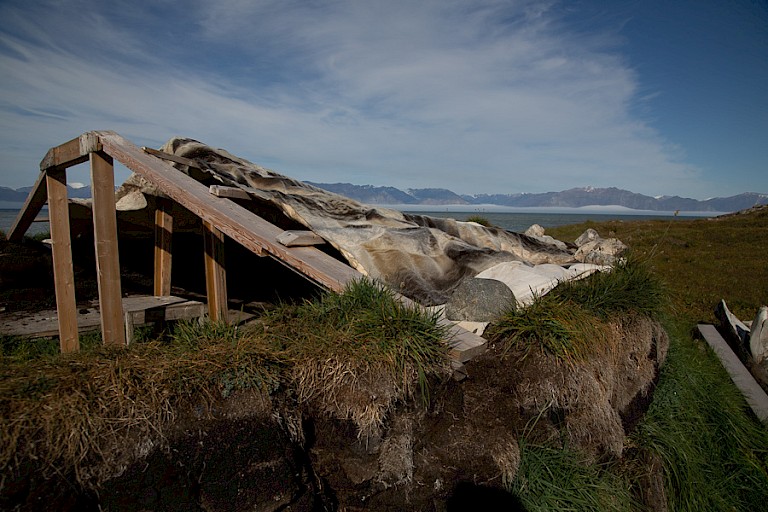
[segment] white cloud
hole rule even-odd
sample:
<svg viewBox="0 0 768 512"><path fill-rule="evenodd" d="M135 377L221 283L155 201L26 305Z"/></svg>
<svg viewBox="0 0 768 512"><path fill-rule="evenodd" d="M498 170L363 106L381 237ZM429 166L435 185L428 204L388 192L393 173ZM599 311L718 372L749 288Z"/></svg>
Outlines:
<svg viewBox="0 0 768 512"><path fill-rule="evenodd" d="M538 192L585 185L617 186L645 193L704 193L691 186L691 174L697 174L653 129L628 114L637 90L636 75L619 57L609 36L574 36L558 21L556 9L537 2L324 2L313 6L306 2L229 0L212 2L200 1L184 13L189 40L175 40L155 30L174 19L147 21L150 31L135 23L136 13L125 26L93 4L89 16L81 17L78 9L47 9L34 13L44 26L66 26L72 36L64 40L64 30L47 37L27 23L0 24L0 81L2 185L23 186L35 180L34 169L47 148L91 129L113 129L139 144L157 146L173 135L190 136L301 179L394 185L402 188L443 187L466 193ZM6 20L22 20L21 11L5 6ZM152 11L136 7L146 17Z"/></svg>

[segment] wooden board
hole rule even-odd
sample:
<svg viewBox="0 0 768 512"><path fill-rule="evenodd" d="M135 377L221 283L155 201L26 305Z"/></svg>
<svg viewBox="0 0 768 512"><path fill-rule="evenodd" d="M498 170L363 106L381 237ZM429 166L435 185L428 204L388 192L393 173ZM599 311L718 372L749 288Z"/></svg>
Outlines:
<svg viewBox="0 0 768 512"><path fill-rule="evenodd" d="M325 240L321 237L313 232L308 230L291 230L282 232L277 238L278 242L287 247L313 246L325 244Z"/></svg>
<svg viewBox="0 0 768 512"><path fill-rule="evenodd" d="M172 252L173 224L173 218L170 213L171 209L167 200L160 199L158 208L155 213L154 239L155 243L154 252L154 294L157 296L169 296L171 292Z"/></svg>
<svg viewBox="0 0 768 512"><path fill-rule="evenodd" d="M7 235L8 240L14 242L20 242L32 223L37 221L37 216L47 201L47 191L46 172L41 172L27 197L23 206Z"/></svg>
<svg viewBox="0 0 768 512"><path fill-rule="evenodd" d="M79 351L79 341L72 255L69 216L65 169L53 168L46 172L47 190L50 215L52 220L50 224L52 241L52 251L56 302L57 306L58 331L60 338L60 346L62 353L74 352Z"/></svg>
<svg viewBox="0 0 768 512"><path fill-rule="evenodd" d="M123 307L136 326L159 321L168 321L197 318L205 315L205 306L202 302L173 297L134 296L123 298ZM35 313L8 313L0 315L0 334L30 337L41 337L58 336L58 319L56 310L49 310ZM96 330L100 329L100 312L98 308L88 308L85 313L79 313L76 318L79 331L83 332Z"/></svg>
<svg viewBox="0 0 768 512"><path fill-rule="evenodd" d="M226 279L224 244L224 234L208 222L203 222L204 254L206 286L210 320L228 322L228 309Z"/></svg>
<svg viewBox="0 0 768 512"><path fill-rule="evenodd" d="M100 152L91 152L90 156L92 191L93 198L92 207L98 290L102 321L101 326L103 343L115 345L126 345L126 340L123 311L115 203L114 175L112 158Z"/></svg>
<svg viewBox="0 0 768 512"><path fill-rule="evenodd" d="M744 366L713 325L699 324L698 328L702 335L718 357L734 383L742 393L750 407L758 418L764 423L768 423L768 396L763 390L751 374Z"/></svg>

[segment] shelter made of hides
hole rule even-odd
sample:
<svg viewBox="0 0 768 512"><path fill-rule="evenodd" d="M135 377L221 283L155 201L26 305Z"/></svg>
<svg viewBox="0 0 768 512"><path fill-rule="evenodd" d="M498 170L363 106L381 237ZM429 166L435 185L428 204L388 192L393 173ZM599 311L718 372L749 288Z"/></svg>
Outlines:
<svg viewBox="0 0 768 512"><path fill-rule="evenodd" d="M540 292L552 287L560 280L573 278L598 265L580 266L578 272L567 267L579 263L611 263L612 255L578 252L578 246L539 236L531 236L469 222L407 214L390 209L370 206L271 171L224 151L187 138L171 138L160 151L193 161L195 166L173 163L175 167L203 184L236 187L247 193L249 199L238 203L278 225L299 224L323 238L354 268L363 274L384 282L400 293L426 306L445 304L463 282L504 263L517 262L531 270L527 275L536 276L535 266L546 264L547 286L542 287L540 272L534 288L522 284L522 289L535 289ZM117 190L117 207L123 215L153 210L164 194L135 173ZM561 273L551 271L555 265L563 269ZM498 274L491 271L489 279L498 279Z"/></svg>

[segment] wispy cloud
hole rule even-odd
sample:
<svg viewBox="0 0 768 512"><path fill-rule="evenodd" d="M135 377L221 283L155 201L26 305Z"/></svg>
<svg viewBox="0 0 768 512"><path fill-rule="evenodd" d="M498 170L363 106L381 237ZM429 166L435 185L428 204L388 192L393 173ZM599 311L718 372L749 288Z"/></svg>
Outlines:
<svg viewBox="0 0 768 512"><path fill-rule="evenodd" d="M440 186L468 193L558 190L581 185L618 186L651 194L672 193L707 194L691 185L697 171L684 163L684 155L641 120L632 117L631 110L637 101L637 77L620 56L618 42L611 34L575 34L560 20L556 3L491 1L377 2L355 1L304 2L231 0L211 2L199 0L172 18L173 2L124 3L102 7L101 2L50 3L32 14L23 2L0 6L0 85L2 184L17 187L33 182L36 164L47 148L90 129L114 129L140 144L158 145L174 134L194 137L301 179L394 185L406 188Z"/></svg>

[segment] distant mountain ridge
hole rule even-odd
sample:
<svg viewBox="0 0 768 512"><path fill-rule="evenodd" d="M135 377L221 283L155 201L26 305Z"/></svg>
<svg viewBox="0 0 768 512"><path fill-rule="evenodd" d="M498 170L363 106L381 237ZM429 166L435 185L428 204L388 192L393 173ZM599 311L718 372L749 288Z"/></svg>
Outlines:
<svg viewBox="0 0 768 512"><path fill-rule="evenodd" d="M588 187L574 188L559 192L504 194L459 195L450 190L437 188L423 189L410 189L406 192L393 187L360 186L347 183L317 183L307 182L316 187L343 195L367 204L438 205L495 205L513 207L562 207L575 208L589 206L619 206L639 210L662 211L732 212L760 205L768 204L768 194L744 193L735 196L702 200L673 196L652 197L613 187L605 188Z"/></svg>
<svg viewBox="0 0 768 512"><path fill-rule="evenodd" d="M732 212L768 204L768 194L744 193L733 196L699 200L677 196L652 197L613 187L605 188L586 187L574 188L559 192L502 194L459 195L448 189L436 188L410 189L403 191L394 187L365 185L355 185L347 183L324 183L306 182L316 187L348 197L366 204L381 205L494 205L512 207L560 207L575 208L589 206L618 206L639 210L661 211ZM32 187L14 189L0 186L0 203L23 203ZM79 188L68 187L68 197L73 198L91 198L90 185Z"/></svg>
<svg viewBox="0 0 768 512"><path fill-rule="evenodd" d="M15 203L24 203L33 187L32 186L24 187L17 189L12 189L8 187L4 187L0 186L0 202ZM90 186L76 187L67 186L68 198L78 198L83 199L92 197Z"/></svg>

